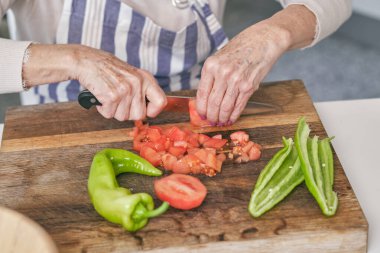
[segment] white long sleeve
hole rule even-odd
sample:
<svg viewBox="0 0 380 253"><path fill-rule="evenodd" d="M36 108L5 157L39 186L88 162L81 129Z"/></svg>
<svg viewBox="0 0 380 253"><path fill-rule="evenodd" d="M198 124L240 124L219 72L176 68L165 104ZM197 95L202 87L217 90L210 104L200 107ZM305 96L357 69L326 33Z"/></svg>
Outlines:
<svg viewBox="0 0 380 253"><path fill-rule="evenodd" d="M307 47L311 47L334 32L349 18L352 12L352 5L351 0L277 0L284 8L290 5L295 4L299 4L303 5L313 12L316 17L316 21L317 21L314 39L312 43Z"/></svg>
<svg viewBox="0 0 380 253"><path fill-rule="evenodd" d="M18 92L23 91L22 82L22 64L24 53L26 49L31 42L23 41L14 41L0 38L0 93L7 93Z"/></svg>

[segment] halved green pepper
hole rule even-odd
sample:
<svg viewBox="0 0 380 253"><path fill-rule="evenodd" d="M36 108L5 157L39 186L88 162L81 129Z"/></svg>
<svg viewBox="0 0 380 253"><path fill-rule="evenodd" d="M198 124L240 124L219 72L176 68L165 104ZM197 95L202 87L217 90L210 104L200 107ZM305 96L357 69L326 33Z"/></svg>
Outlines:
<svg viewBox="0 0 380 253"><path fill-rule="evenodd" d="M163 175L161 171L139 156L131 152L120 149L105 149L95 154L91 167L88 180L88 192L95 209L102 217L111 222L122 225L127 231L137 231L146 225L149 218L155 217L163 213L169 208L169 204L165 202L158 208L154 210L154 203L152 197L146 193L141 193L133 194L127 189L119 186L115 177L121 173L130 172L152 176L158 176Z"/></svg>
<svg viewBox="0 0 380 253"><path fill-rule="evenodd" d="M283 199L298 185L304 180L303 174L300 165L297 152L294 147L292 138L287 139L283 138L284 148L277 152L264 168L260 174L251 197L249 205L249 211L252 216L259 217L278 203Z"/></svg>
<svg viewBox="0 0 380 253"><path fill-rule="evenodd" d="M295 138L295 144L301 164L302 169L307 187L318 203L322 211L326 216L330 216L334 215L337 209L338 201L337 194L333 190L333 164L332 153L330 145L330 139L326 139L319 141L317 135L313 139L309 139L310 129L306 122L304 116L299 120Z"/></svg>

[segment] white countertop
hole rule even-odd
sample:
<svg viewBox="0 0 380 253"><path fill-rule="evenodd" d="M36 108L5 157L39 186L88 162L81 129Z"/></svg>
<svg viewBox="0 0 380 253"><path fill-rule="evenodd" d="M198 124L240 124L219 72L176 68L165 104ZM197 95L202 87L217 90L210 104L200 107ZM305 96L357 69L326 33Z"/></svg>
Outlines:
<svg viewBox="0 0 380 253"><path fill-rule="evenodd" d="M332 143L363 210L368 221L369 225L368 253L380 253L380 151L380 99L365 99L363 100L356 100L314 103L316 108L326 130L329 136L336 136ZM0 124L0 143L2 138L3 124Z"/></svg>

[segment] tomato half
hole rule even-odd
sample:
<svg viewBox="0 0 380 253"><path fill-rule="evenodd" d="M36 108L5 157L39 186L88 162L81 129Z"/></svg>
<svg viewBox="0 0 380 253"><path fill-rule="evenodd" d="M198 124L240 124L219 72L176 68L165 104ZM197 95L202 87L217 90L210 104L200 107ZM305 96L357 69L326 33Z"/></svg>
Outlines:
<svg viewBox="0 0 380 253"><path fill-rule="evenodd" d="M171 206L178 209L187 210L192 209L201 205L205 198L207 194L207 190L206 188L199 179L188 175L176 174L171 174L171 175L155 181L154 184L154 188L157 196L160 200L168 202Z"/></svg>

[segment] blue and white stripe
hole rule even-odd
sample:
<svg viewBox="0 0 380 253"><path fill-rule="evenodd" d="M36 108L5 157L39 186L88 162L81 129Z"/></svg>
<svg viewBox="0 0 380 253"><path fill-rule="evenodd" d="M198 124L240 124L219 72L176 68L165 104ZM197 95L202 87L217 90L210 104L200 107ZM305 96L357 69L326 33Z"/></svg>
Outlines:
<svg viewBox="0 0 380 253"><path fill-rule="evenodd" d="M168 30L157 25L150 19L140 14L124 3L119 0L65 0L63 13L58 27L56 41L63 44L68 43L81 44L104 50L113 54L120 59L136 67L144 69L153 74L163 89L167 91L196 88L201 68L199 63L203 62L209 55L223 46L228 42L221 26L212 12L206 0L190 0L191 8L194 14L194 20L191 24L176 32ZM76 79L59 83L40 86L34 89L40 103L69 101L77 99L78 92L82 89Z"/></svg>

